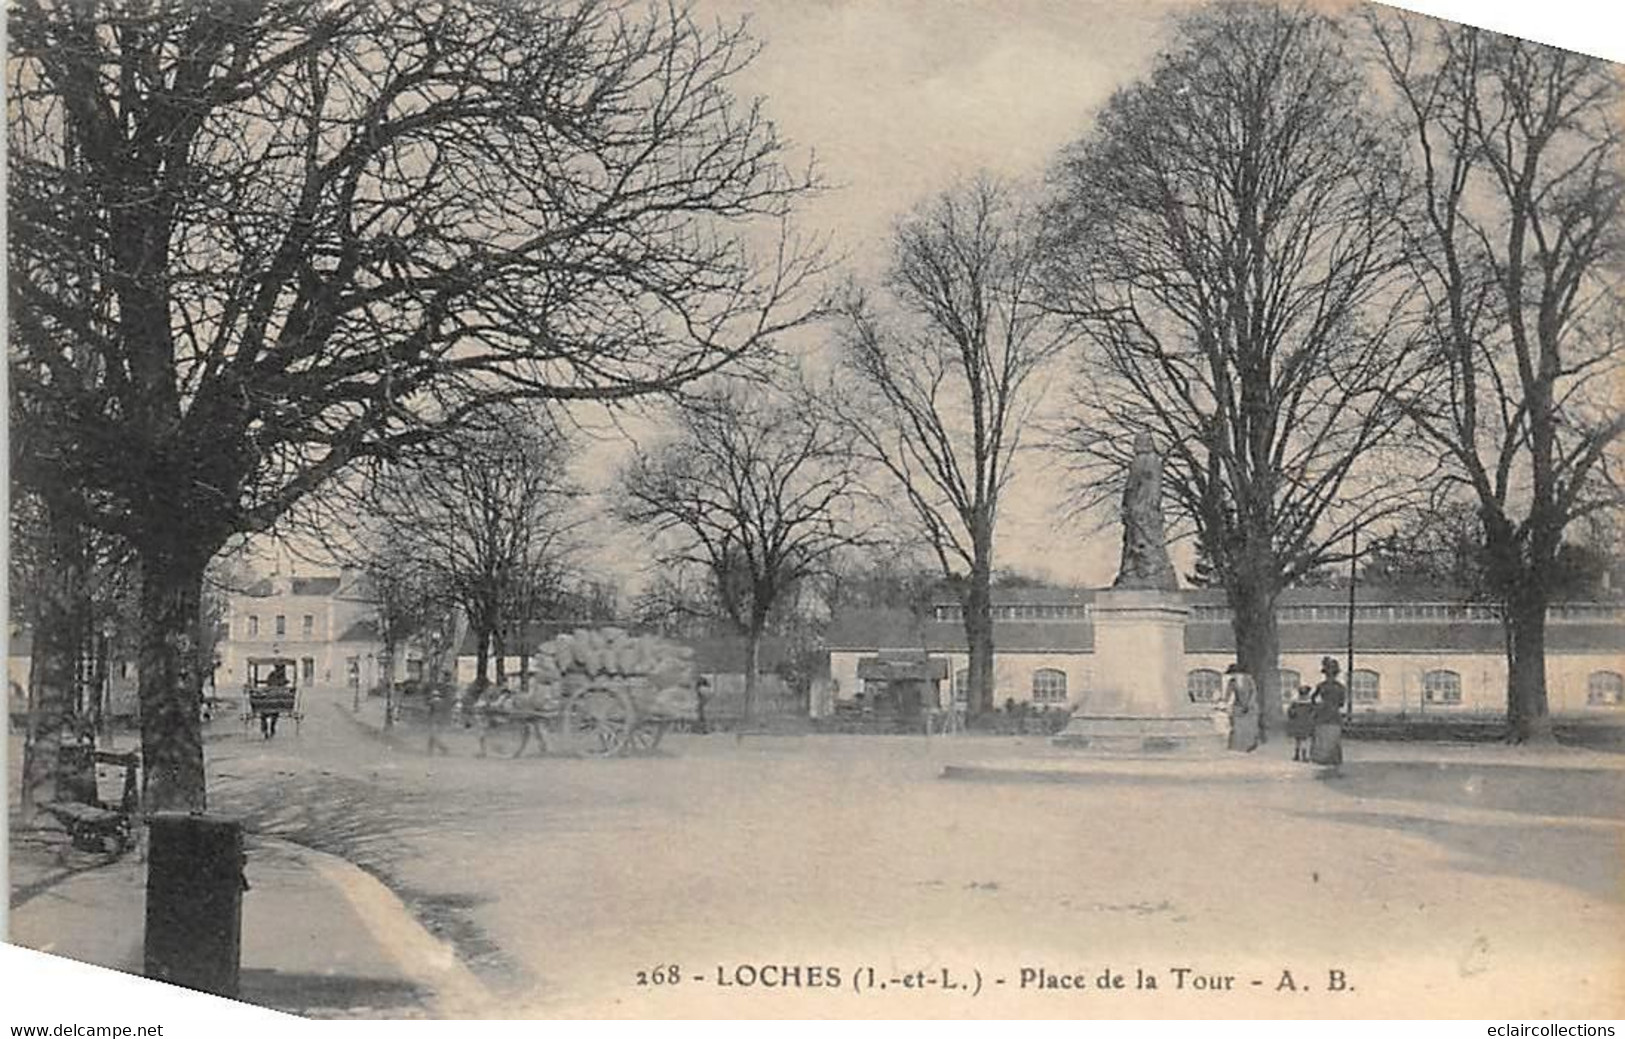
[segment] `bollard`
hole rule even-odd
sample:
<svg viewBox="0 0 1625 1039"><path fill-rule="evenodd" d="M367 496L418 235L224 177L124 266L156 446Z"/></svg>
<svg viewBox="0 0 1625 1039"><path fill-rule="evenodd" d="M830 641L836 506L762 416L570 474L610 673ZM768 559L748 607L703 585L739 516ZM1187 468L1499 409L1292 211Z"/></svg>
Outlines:
<svg viewBox="0 0 1625 1039"><path fill-rule="evenodd" d="M158 813L149 819L144 954L144 976L197 990L234 998L239 994L242 893L245 889L242 829L238 822L196 814Z"/></svg>

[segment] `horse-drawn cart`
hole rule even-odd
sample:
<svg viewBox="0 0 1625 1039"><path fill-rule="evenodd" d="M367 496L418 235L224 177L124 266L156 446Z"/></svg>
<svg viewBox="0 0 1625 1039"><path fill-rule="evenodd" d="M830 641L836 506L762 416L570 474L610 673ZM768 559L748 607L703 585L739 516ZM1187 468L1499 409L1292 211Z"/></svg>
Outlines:
<svg viewBox="0 0 1625 1039"><path fill-rule="evenodd" d="M246 729L257 719L266 738L275 735L277 721L284 715L292 717L297 731L302 718L299 689L295 678L297 661L283 657L248 658L243 701L243 722Z"/></svg>
<svg viewBox="0 0 1625 1039"><path fill-rule="evenodd" d="M564 635L540 648L535 692L524 694L500 690L471 705L481 734L481 754L519 757L534 744L537 752L604 757L653 752L672 723L693 716L698 704L687 650L658 639L634 637L614 628Z"/></svg>

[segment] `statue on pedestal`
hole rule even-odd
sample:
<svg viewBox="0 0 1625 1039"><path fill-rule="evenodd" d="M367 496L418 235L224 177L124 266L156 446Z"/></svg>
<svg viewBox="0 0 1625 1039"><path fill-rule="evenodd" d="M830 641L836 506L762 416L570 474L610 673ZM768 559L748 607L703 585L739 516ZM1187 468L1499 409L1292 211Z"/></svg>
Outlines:
<svg viewBox="0 0 1625 1039"><path fill-rule="evenodd" d="M1127 474L1122 504L1123 546L1119 573L1112 588L1176 591L1178 581L1166 547L1161 499L1162 483L1162 461L1156 453L1149 435L1143 432L1136 437L1134 456Z"/></svg>

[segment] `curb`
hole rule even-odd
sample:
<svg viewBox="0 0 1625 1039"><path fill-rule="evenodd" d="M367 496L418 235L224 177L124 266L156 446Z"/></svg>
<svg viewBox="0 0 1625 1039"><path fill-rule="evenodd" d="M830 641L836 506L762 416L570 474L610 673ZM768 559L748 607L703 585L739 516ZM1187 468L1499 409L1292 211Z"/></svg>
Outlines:
<svg viewBox="0 0 1625 1039"><path fill-rule="evenodd" d="M344 858L277 838L257 836L258 842L273 846L312 869L341 892L379 945L389 952L408 979L434 993L433 1003L436 1014L442 1019L462 1019L491 1016L495 1001L490 992L460 960L452 947L426 930L397 895L378 879Z"/></svg>
<svg viewBox="0 0 1625 1039"><path fill-rule="evenodd" d="M1054 767L951 764L944 766L940 779L960 781L1043 783L1052 784L1080 784L1118 782L1188 784L1195 780L1209 782L1253 783L1323 781L1339 776L1337 768L1273 767L1247 769L1203 768L1201 762L1174 762L1131 761L1103 762Z"/></svg>

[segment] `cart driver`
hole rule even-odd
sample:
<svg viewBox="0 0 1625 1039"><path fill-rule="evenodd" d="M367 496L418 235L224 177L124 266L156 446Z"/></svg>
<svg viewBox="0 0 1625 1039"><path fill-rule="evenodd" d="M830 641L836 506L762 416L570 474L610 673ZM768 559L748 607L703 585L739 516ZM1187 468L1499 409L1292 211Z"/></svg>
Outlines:
<svg viewBox="0 0 1625 1039"><path fill-rule="evenodd" d="M273 707L260 714L262 738L269 739L275 736L279 715L279 711ZM274 689L285 689L289 684L286 665L277 663L266 680L266 687Z"/></svg>

